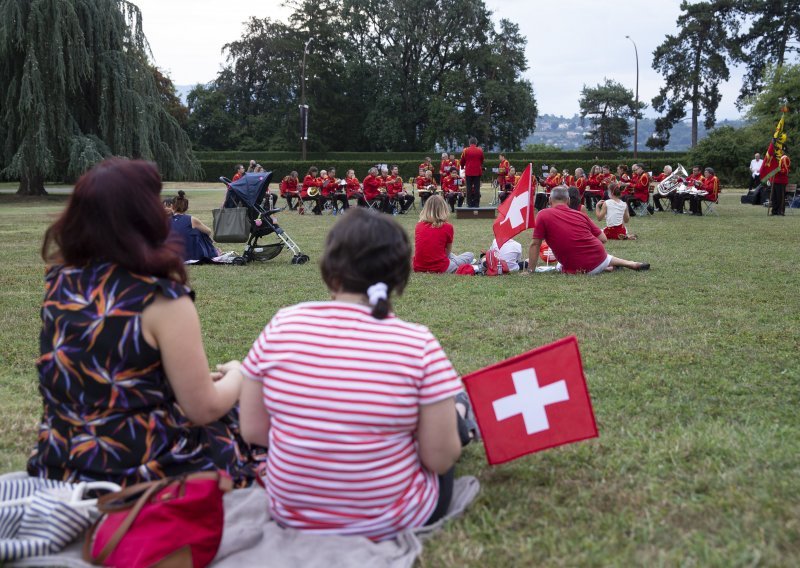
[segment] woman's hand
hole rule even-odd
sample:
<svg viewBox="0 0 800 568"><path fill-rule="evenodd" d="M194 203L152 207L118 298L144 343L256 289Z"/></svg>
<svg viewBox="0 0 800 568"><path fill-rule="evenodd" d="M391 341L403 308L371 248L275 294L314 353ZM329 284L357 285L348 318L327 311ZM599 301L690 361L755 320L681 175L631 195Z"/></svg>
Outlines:
<svg viewBox="0 0 800 568"><path fill-rule="evenodd" d="M232 360L222 364L216 365L217 371L223 374L230 372L232 370L241 370L241 362L237 360Z"/></svg>

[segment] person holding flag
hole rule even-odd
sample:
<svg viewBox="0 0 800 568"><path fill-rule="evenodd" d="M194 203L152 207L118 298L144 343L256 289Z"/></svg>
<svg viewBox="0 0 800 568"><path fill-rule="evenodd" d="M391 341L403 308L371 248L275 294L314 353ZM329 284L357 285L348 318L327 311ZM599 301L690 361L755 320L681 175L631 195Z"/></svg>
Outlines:
<svg viewBox="0 0 800 568"><path fill-rule="evenodd" d="M790 167L790 160L786 153L786 144L787 136L784 130L785 114L789 108L785 106L781 108L782 114L764 158L760 172L761 183L771 181L772 189L770 195L770 206L772 215L783 216L785 207L785 193Z"/></svg>

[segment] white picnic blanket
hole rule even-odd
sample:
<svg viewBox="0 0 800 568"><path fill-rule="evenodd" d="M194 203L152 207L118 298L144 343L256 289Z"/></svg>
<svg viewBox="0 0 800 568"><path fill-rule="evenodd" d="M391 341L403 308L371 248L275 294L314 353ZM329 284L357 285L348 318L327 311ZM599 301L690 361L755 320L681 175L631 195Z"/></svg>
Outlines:
<svg viewBox="0 0 800 568"><path fill-rule="evenodd" d="M235 568L266 565L279 567L330 568L360 566L379 568L410 568L422 550L422 541L440 528L445 522L462 514L477 496L480 487L477 478L466 476L455 480L453 500L446 516L433 525L400 534L397 538L376 544L365 537L312 535L295 530L282 528L268 518L266 495L262 488L256 487L230 492L224 496L225 522L223 537L217 557L211 565L215 568ZM10 564L9 566L81 568L92 568L81 559L82 539L57 554L30 558Z"/></svg>

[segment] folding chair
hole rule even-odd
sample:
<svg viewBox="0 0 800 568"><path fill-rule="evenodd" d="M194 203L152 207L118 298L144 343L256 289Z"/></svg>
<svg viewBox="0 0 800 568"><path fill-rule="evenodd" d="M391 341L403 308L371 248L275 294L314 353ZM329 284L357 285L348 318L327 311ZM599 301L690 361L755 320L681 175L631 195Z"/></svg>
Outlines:
<svg viewBox="0 0 800 568"><path fill-rule="evenodd" d="M800 194L797 189L797 184L787 184L786 191L786 202L785 209L789 211L793 216L798 207L793 208L791 207L792 203L796 197Z"/></svg>
<svg viewBox="0 0 800 568"><path fill-rule="evenodd" d="M410 187L409 194L414 197L414 200L408 210L412 209L417 210L416 204L419 197L415 190L415 178L411 177L408 182Z"/></svg>
<svg viewBox="0 0 800 568"><path fill-rule="evenodd" d="M719 216L715 206L719 204L719 193L714 201L706 200L703 201L704 207L704 215L711 215L711 214Z"/></svg>

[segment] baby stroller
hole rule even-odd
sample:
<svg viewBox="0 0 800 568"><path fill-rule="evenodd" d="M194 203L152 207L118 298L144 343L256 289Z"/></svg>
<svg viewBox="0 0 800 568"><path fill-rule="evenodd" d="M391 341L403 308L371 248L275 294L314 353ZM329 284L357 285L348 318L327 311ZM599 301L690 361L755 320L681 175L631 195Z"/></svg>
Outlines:
<svg viewBox="0 0 800 568"><path fill-rule="evenodd" d="M291 264L304 264L309 261L309 257L301 252L298 246L273 219L273 215L283 209L268 209L265 205L269 203L269 198L265 199L268 187L272 177L272 172L263 172L259 173L248 173L233 183L225 177L219 178L228 188L223 209L242 207L247 208L247 218L249 222L249 234L242 256L234 258L233 264L244 265L253 261L266 261L276 257L285 246L293 253ZM278 237L279 241L271 244L259 245L258 240L273 233Z"/></svg>

